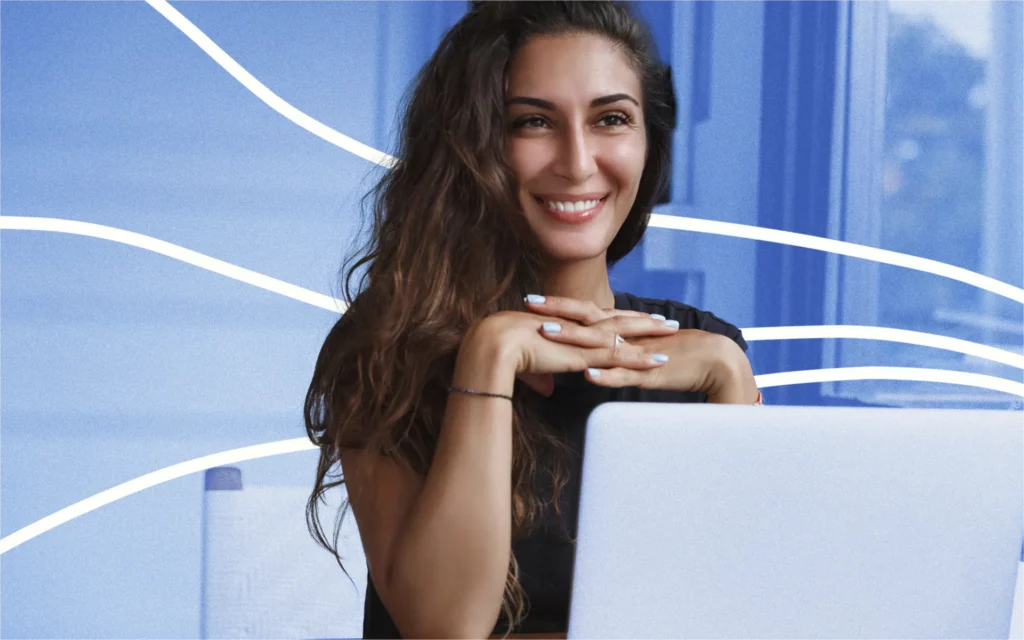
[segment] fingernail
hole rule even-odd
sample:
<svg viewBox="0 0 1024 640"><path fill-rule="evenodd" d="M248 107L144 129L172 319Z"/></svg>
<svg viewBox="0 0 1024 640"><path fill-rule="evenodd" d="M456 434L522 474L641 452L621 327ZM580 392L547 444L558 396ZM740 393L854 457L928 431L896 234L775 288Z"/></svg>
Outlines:
<svg viewBox="0 0 1024 640"><path fill-rule="evenodd" d="M654 354L650 357L656 362L663 363L668 362L669 358L666 354Z"/></svg>
<svg viewBox="0 0 1024 640"><path fill-rule="evenodd" d="M545 301L545 297L541 295L533 294L529 294L524 298L524 302L536 304L543 304Z"/></svg>
<svg viewBox="0 0 1024 640"><path fill-rule="evenodd" d="M678 320L666 320L665 323L668 327L675 329L678 329L680 325Z"/></svg>
<svg viewBox="0 0 1024 640"><path fill-rule="evenodd" d="M587 371L590 376L594 378L599 378L601 374L600 370L593 368L588 368Z"/></svg>
<svg viewBox="0 0 1024 640"><path fill-rule="evenodd" d="M560 324L553 322L544 322L542 325L542 330L547 333L559 333L562 328Z"/></svg>
<svg viewBox="0 0 1024 640"><path fill-rule="evenodd" d="M664 316L660 314L651 314L651 316L650 317L658 320L662 320L662 321L666 320L665 316Z"/></svg>

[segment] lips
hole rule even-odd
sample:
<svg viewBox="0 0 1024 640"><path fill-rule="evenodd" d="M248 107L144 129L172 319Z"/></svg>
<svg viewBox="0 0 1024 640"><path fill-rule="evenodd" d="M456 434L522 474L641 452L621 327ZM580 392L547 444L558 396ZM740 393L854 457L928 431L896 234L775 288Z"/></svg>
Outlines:
<svg viewBox="0 0 1024 640"><path fill-rule="evenodd" d="M593 218L602 210L608 194L593 193L576 195L558 194L546 194L542 196L534 196L540 207L551 217L563 223L570 224L578 224L586 222Z"/></svg>

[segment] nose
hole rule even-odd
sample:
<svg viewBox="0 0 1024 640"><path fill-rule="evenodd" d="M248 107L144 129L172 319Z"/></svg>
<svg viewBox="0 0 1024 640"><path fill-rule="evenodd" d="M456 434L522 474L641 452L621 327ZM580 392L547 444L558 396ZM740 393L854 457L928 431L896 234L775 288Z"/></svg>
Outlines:
<svg viewBox="0 0 1024 640"><path fill-rule="evenodd" d="M556 165L556 173L576 184L581 184L596 173L597 167L592 146L588 140L586 132L582 127L574 127L566 131L562 138Z"/></svg>

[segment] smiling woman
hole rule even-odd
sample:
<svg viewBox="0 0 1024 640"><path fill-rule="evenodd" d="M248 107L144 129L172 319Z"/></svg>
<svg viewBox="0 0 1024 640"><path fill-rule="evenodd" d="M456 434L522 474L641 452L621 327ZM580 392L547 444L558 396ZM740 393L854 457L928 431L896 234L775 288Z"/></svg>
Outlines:
<svg viewBox="0 0 1024 640"><path fill-rule="evenodd" d="M522 46L513 59L508 72L507 107L511 128L506 146L508 161L516 179L520 205L531 230L546 254L566 264L589 260L604 261L603 255L634 205L645 165L647 145L643 110L637 96L641 96L640 80L627 57L604 37L588 33L536 36Z"/></svg>
<svg viewBox="0 0 1024 640"><path fill-rule="evenodd" d="M760 400L739 329L709 313L674 301L642 298L611 290L607 269L639 243L668 172L670 90L646 29L624 6L610 2L479 2L449 31L418 77L403 120L399 163L384 176L374 192L374 223L369 246L348 268L344 290L351 307L330 332L319 354L304 406L307 434L321 450L317 478L307 509L311 531L336 556L339 518L333 544L320 528L317 505L327 490L344 482L369 564L363 637L482 637L493 634L563 637L567 630L584 425L592 408L609 401L753 403ZM368 268L353 296L353 276L363 264Z"/></svg>

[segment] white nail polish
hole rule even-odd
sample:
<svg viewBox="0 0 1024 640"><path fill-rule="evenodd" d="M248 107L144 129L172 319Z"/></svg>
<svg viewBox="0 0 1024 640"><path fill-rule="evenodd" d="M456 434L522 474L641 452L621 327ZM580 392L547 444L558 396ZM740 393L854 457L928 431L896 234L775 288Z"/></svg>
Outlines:
<svg viewBox="0 0 1024 640"><path fill-rule="evenodd" d="M600 370L593 368L588 368L587 371L590 376L594 378L599 378L601 374Z"/></svg>
<svg viewBox="0 0 1024 640"><path fill-rule="evenodd" d="M666 320L665 316L664 316L660 314L651 314L650 317L654 319L661 320L663 321Z"/></svg>
<svg viewBox="0 0 1024 640"><path fill-rule="evenodd" d="M559 333L562 328L560 324L553 322L544 322L542 325L542 330L547 333Z"/></svg>
<svg viewBox="0 0 1024 640"><path fill-rule="evenodd" d="M679 321L675 320L666 320L665 323L668 327L675 329L678 329L680 325Z"/></svg>
<svg viewBox="0 0 1024 640"><path fill-rule="evenodd" d="M527 302L535 304L543 304L545 301L545 297L540 295L534 294L529 294L524 298L524 302Z"/></svg>
<svg viewBox="0 0 1024 640"><path fill-rule="evenodd" d="M650 357L656 362L663 363L668 362L669 358L666 354L654 354Z"/></svg>

